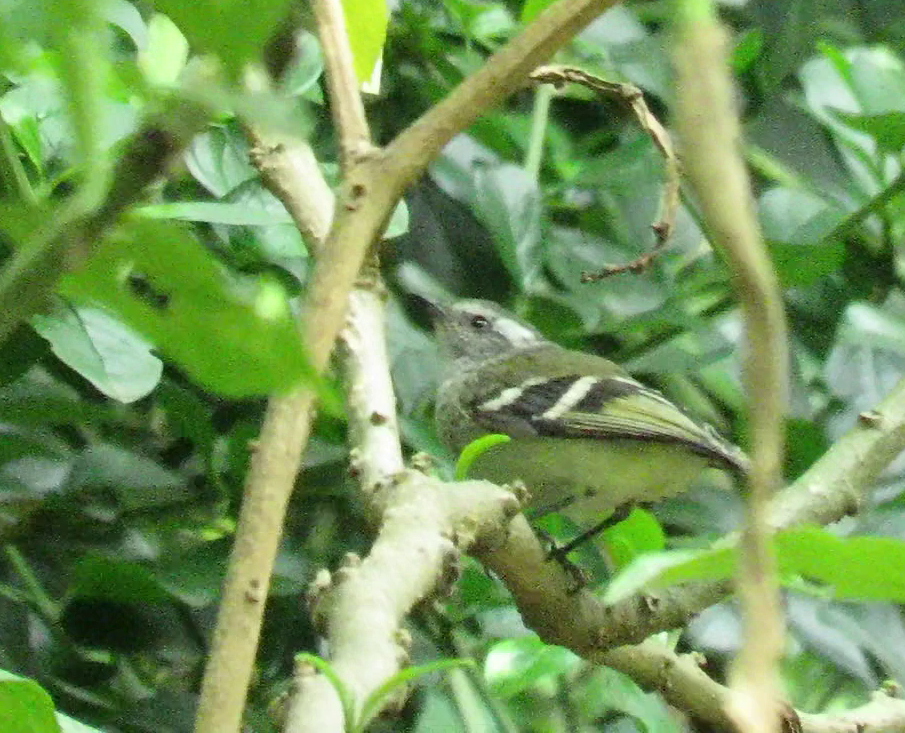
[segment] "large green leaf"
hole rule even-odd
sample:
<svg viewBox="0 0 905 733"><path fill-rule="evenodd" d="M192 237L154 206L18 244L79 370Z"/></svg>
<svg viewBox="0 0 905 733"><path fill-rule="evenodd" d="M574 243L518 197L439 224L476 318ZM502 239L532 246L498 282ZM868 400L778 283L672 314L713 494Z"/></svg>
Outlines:
<svg viewBox="0 0 905 733"><path fill-rule="evenodd" d="M497 695L507 699L534 685L544 677L563 674L576 667L579 661L575 654L565 648L545 644L536 636L530 635L515 639L504 640L494 644L484 660L484 677Z"/></svg>
<svg viewBox="0 0 905 733"><path fill-rule="evenodd" d="M83 724L61 713L55 713L56 721L49 720L47 716L48 708L54 716L52 699L37 683L0 669L0 724L4 733L18 733L22 731L29 733L99 733L98 729ZM26 685L17 688L13 685Z"/></svg>
<svg viewBox="0 0 905 733"><path fill-rule="evenodd" d="M840 241L824 241L825 237L846 217L846 211L808 192L789 188L777 187L764 192L759 201L760 217L764 237L768 240L777 270L784 286L805 286L841 268L844 256L844 247Z"/></svg>
<svg viewBox="0 0 905 733"><path fill-rule="evenodd" d="M262 278L240 280L230 277L184 228L170 223L150 221L131 221L118 231L83 268L65 278L60 289L74 301L98 305L108 309L145 336L159 349L208 389L235 397L264 394L287 389L314 376L309 366L282 286Z"/></svg>
<svg viewBox="0 0 905 733"><path fill-rule="evenodd" d="M348 37L353 54L355 70L360 83L370 79L375 69L375 65L380 58L385 40L389 14L385 0L342 0Z"/></svg>
<svg viewBox="0 0 905 733"><path fill-rule="evenodd" d="M824 583L834 598L867 601L891 600L900 603L905 602L905 575L889 569L905 567L905 542L898 538L863 536L840 537L820 527L803 527L781 532L776 539L781 571L802 576L806 580Z"/></svg>
<svg viewBox="0 0 905 733"><path fill-rule="evenodd" d="M151 353L151 346L130 328L102 310L92 307L74 307L64 303L50 315L39 315L32 318L32 324L37 332L50 342L53 352L58 358L85 378L106 395L124 403L129 403L145 397L157 384L162 372L162 362Z"/></svg>
<svg viewBox="0 0 905 733"><path fill-rule="evenodd" d="M53 702L47 692L34 681L24 680L0 680L0 729L7 733L59 733L60 727L55 717Z"/></svg>
<svg viewBox="0 0 905 733"><path fill-rule="evenodd" d="M540 257L541 233L541 211L540 195L537 184L521 167L509 164L478 169L475 178L474 203L479 217L492 234L501 257L513 277L525 290L529 290L538 278L541 265Z"/></svg>
<svg viewBox="0 0 905 733"><path fill-rule="evenodd" d="M821 591L838 599L868 601L883 600L905 602L905 578L888 570L905 565L905 541L896 538L865 536L841 537L819 527L802 527L781 531L774 540L783 583L797 586L803 581L820 584ZM726 580L735 573L738 561L737 548L719 547L706 550L678 550L641 556L613 581L606 590L605 601L615 603L644 588L661 587L684 582Z"/></svg>
<svg viewBox="0 0 905 733"><path fill-rule="evenodd" d="M851 303L845 310L837 332L835 341L824 366L824 378L832 393L841 400L844 407L831 416L830 425L831 436L848 429L853 425L858 413L873 408L899 382L905 369L905 300L898 295L889 299L883 306L861 301Z"/></svg>

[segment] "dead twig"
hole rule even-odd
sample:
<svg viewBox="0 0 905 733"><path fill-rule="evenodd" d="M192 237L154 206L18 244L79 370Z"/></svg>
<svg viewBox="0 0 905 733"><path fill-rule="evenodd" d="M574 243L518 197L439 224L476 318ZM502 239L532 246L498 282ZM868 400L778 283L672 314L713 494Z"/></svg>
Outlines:
<svg viewBox="0 0 905 733"><path fill-rule="evenodd" d="M665 162L665 177L656 220L651 226L655 236L654 247L630 262L619 265L608 265L595 272L587 271L582 273L581 282L585 283L598 281L616 274L627 272L639 273L647 269L662 250L673 232L679 201L679 169L677 157L668 132L648 108L641 90L633 84L607 81L576 67L548 65L537 68L530 76L531 80L538 83L547 83L559 87L567 83L580 84L602 95L615 98L630 109L642 128L648 135L662 154Z"/></svg>

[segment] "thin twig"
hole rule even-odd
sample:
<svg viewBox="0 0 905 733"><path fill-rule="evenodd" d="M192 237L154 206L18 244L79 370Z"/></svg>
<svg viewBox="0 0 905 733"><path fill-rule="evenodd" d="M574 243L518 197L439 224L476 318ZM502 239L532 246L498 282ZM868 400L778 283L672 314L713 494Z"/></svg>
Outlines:
<svg viewBox="0 0 905 733"><path fill-rule="evenodd" d="M780 607L777 570L770 537L768 502L781 481L783 417L787 388L787 355L785 319L778 280L759 232L749 181L740 152L740 125L734 110L724 34L710 0L686 0L678 6L676 64L678 73L677 114L686 173L696 192L711 236L730 262L736 291L742 306L747 337L744 376L750 407L752 461L749 478L747 522L742 532L738 584L745 626L745 641L733 669L733 692L729 712L741 730L752 733L772 733L778 729L780 696L777 667L784 645L784 630Z"/></svg>
<svg viewBox="0 0 905 733"><path fill-rule="evenodd" d="M679 167L671 139L667 131L647 106L642 91L632 84L607 81L575 66L541 66L531 73L530 78L535 82L560 86L566 83L575 83L591 89L602 95L615 98L629 107L640 125L663 155L665 168L665 176L656 221L650 226L655 235L655 243L652 249L630 262L620 265L609 265L595 272L582 272L581 282L585 283L598 281L616 274L627 272L639 273L647 269L662 250L673 232L679 203Z"/></svg>

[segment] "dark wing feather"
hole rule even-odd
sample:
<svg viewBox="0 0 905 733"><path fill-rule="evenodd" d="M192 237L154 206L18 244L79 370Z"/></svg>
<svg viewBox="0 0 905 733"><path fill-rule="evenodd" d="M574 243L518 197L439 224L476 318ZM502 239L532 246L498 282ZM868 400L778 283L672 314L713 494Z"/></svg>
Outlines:
<svg viewBox="0 0 905 733"><path fill-rule="evenodd" d="M640 384L610 362L592 356L569 352L570 360L555 360L565 365L562 370L498 392L486 392L478 396L472 404L473 415L488 432L502 432L514 437L541 435L566 438L631 439L678 443L742 474L747 470L747 459L740 450L720 437L710 426L698 423L658 392ZM582 379L585 389L569 391ZM561 400L567 409L555 409ZM527 373L517 368L513 373Z"/></svg>

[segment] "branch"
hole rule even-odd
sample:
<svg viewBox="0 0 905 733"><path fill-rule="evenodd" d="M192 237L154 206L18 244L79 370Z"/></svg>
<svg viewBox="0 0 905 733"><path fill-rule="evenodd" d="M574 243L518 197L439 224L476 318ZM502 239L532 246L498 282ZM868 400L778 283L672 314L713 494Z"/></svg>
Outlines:
<svg viewBox="0 0 905 733"><path fill-rule="evenodd" d="M560 86L566 83L575 83L586 87L602 95L614 97L629 107L641 127L647 134L663 156L665 169L664 181L656 220L651 226L656 238L654 247L630 262L619 265L609 265L596 272L582 272L581 282L595 282L626 271L638 273L648 268L668 241L674 228L679 204L680 192L679 167L670 136L664 127L648 108L641 90L632 84L607 81L576 67L560 66L546 66L535 69L530 76L532 81Z"/></svg>
<svg viewBox="0 0 905 733"><path fill-rule="evenodd" d="M699 721L703 721L718 730L736 731L733 721L726 713L731 693L728 688L715 682L701 669L698 656L693 654L678 655L653 639L636 646L616 648L602 654L595 660L622 672L644 687L658 690L667 702ZM849 711L820 714L806 714L787 708L783 711L783 731L794 731L804 733L905 733L905 701L878 691L869 703Z"/></svg>
<svg viewBox="0 0 905 733"><path fill-rule="evenodd" d="M687 175L694 188L714 242L724 251L733 272L734 285L742 307L747 338L744 376L750 405L751 447L747 520L742 532L737 582L745 627L744 643L733 669L734 693L729 711L742 730L760 733L777 731L780 694L777 667L785 642L776 563L771 544L767 502L781 481L784 401L788 390L786 328L779 283L759 232L748 176L740 152L741 127L735 113L726 50L726 39L710 0L686 0L678 6L676 60L678 74L677 115Z"/></svg>
<svg viewBox="0 0 905 733"><path fill-rule="evenodd" d="M525 79L534 68L546 62L554 52L597 16L616 4L618 0L559 0L545 10L517 36L491 57L480 70L465 80L446 97L405 130L386 149L387 155L394 160L394 176L398 174L404 188L411 184L453 136L470 125L490 108L524 85Z"/></svg>
<svg viewBox="0 0 905 733"><path fill-rule="evenodd" d="M701 584L669 589L654 596L637 597L607 609L586 591L570 596L574 579L548 560L525 518L514 518L507 543L493 552L478 553L486 564L503 577L514 596L526 622L548 642L565 644L590 659L618 668L642 684L660 689L671 703L721 727L727 719L721 703L727 689L711 680L690 660L674 665L667 651L659 647L611 647L639 640L657 631L683 625L697 612L730 594L731 584ZM777 527L808 522L828 523L852 511L878 474L905 446L905 380L894 392L773 503L772 524ZM361 614L354 601L362 590L336 591L348 601L337 605L320 603L328 635L335 619L345 630L330 642L342 663L342 678L361 700L396 671L402 662L396 625L409 601L400 598L396 583L409 584L409 577L383 573L387 569L378 563L373 575L385 579L376 603L389 604ZM367 487L393 471L392 465L382 464L382 455L397 455L385 432L393 424L369 416L384 413L392 391L370 387L352 376L350 425L365 434L355 440L363 484ZM336 720L339 712L335 690L321 677L299 674L300 694L293 699L289 714L292 733L301 733L306 720ZM354 361L364 379L389 372L382 342L372 336L382 332L379 325L356 319L354 294L349 330L362 335L346 340L347 361ZM864 718L857 709L837 718L828 715L819 726L807 715L806 730L841 732L840 720L866 720L867 731L885 729L873 725L866 709ZM361 657L361 639L371 638L373 623L370 613L382 621L383 639L376 656ZM291 160L310 160L307 155L283 157L286 149L276 146L267 154L278 157L265 167L280 170ZM317 169L294 167L287 170L285 180L309 181ZM317 221L318 213L304 209L315 204L303 196L294 204L304 219ZM901 711L895 704L881 708L887 721ZM408 546L385 547L386 557L398 557ZM356 630L346 624L345 616L351 605ZM387 493L374 494L382 509L386 509ZM422 578L423 568L406 568L407 572ZM350 570L354 583L363 582L355 570ZM458 485L446 487L445 493L458 492ZM433 502L431 491L419 500ZM310 184L295 190L310 193ZM373 561L369 558L362 563L370 570ZM390 515L410 510L392 508ZM376 293L370 307L378 306ZM310 718L310 711L323 711Z"/></svg>
<svg viewBox="0 0 905 733"><path fill-rule="evenodd" d="M346 27L344 11L340 0L312 0L311 4L314 12L325 63L332 112L339 141L340 159L343 171L347 171L356 159L370 150L370 133L368 128Z"/></svg>
<svg viewBox="0 0 905 733"><path fill-rule="evenodd" d="M409 470L380 485L372 496L379 507L385 507L381 529L367 557L359 562L356 558L327 582L322 581L313 598L314 618L327 637L331 655L331 665L354 701L354 721L345 721L337 693L325 676L297 675L298 693L287 715L286 733L337 733L354 727L368 697L398 671L407 656L406 644L400 642L399 623L415 604L435 593L443 594L458 579L459 553L479 542L500 542L508 520L519 512L519 503L511 493L492 484L476 481L459 483L453 486Z"/></svg>
<svg viewBox="0 0 905 733"><path fill-rule="evenodd" d="M523 619L545 642L565 646L586 659L616 667L645 685L656 687L673 703L724 730L735 730L725 725L728 718L722 704L725 690L699 670L689 677L690 671L682 672L689 691L685 692L661 670L661 677L651 676L651 662L643 644L639 648L622 646L643 641L652 634L685 625L696 613L728 596L732 590L732 583L696 583L631 598L612 606L603 605L587 588L572 594L574 580L555 563L547 562L547 556L524 517L516 517L510 524L510 533L506 544L477 554L483 564L500 576L512 594ZM854 511L885 466L905 448L905 378L882 403L831 448L814 466L774 499L770 506L770 525L779 528L810 522L831 523ZM841 720L860 720L857 710L838 717L823 716L813 731L855 731L852 727L833 727ZM897 700L892 710L884 708L885 719L905 712ZM814 716L801 716L808 732ZM721 704L711 706L701 701L718 700ZM895 718L899 726L905 725L905 718ZM632 661L638 648L643 656ZM886 730L880 725L872 730Z"/></svg>
<svg viewBox="0 0 905 733"><path fill-rule="evenodd" d="M557 48L616 0L559 0L441 102L406 130L386 150L350 154L331 226L316 263L303 308L303 338L313 367L323 372L346 314L348 296L369 248L378 238L403 192L423 171L449 139L520 85L531 68L545 61ZM309 434L315 394L305 385L286 395L270 399L252 459L204 679L196 719L196 733L220 733L238 730L251 673L276 551L286 509ZM345 53L325 55L330 79L348 79L348 72L330 65L348 66ZM320 30L325 44L341 44L335 24ZM351 111L350 128L339 131L341 141L356 139L357 115ZM324 0L324 20L329 24L335 14ZM352 91L336 90L348 101Z"/></svg>
<svg viewBox="0 0 905 733"><path fill-rule="evenodd" d="M322 174L311 147L307 142L275 133L252 126L246 126L246 134L253 145L248 153L253 164L261 174L262 182L284 205L313 255L318 254L328 233L333 216L335 200L333 193Z"/></svg>

